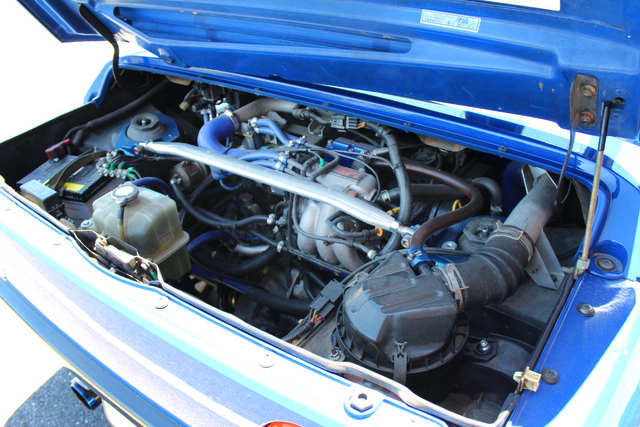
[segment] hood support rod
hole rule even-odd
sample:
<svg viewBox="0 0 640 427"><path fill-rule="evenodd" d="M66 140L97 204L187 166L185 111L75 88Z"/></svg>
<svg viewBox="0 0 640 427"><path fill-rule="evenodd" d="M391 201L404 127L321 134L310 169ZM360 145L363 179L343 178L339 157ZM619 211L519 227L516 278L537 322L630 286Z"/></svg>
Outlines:
<svg viewBox="0 0 640 427"><path fill-rule="evenodd" d="M589 254L593 232L593 228L602 168L604 157L604 153L611 109L614 108L618 109L623 108L625 100L617 99L613 101L606 101L603 103L601 124L596 161L586 226L582 253L576 263L574 274L574 279L586 271L589 267L590 261Z"/></svg>

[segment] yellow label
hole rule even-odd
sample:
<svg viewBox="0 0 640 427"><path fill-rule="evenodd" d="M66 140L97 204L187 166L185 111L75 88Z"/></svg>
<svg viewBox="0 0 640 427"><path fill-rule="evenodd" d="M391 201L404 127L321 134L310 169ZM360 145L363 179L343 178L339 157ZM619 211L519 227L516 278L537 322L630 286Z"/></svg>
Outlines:
<svg viewBox="0 0 640 427"><path fill-rule="evenodd" d="M65 188L70 191L78 192L86 185L81 184L65 182Z"/></svg>

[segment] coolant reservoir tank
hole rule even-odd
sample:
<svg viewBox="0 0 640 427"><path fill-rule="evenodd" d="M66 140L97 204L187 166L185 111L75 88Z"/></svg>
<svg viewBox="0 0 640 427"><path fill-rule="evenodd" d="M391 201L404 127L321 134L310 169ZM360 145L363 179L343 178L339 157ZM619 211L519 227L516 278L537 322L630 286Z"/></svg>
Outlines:
<svg viewBox="0 0 640 427"><path fill-rule="evenodd" d="M141 256L150 259L158 265L164 278L173 279L178 279L189 271L191 267L188 253L186 246L189 240L188 234L182 230L176 204L170 197L142 187L137 188L131 183L126 183L107 194L103 196L94 202L93 207L94 212L92 218L95 231L106 236L121 237L126 242L136 248ZM122 204L125 205L123 220L123 236L119 236L118 225L118 215Z"/></svg>

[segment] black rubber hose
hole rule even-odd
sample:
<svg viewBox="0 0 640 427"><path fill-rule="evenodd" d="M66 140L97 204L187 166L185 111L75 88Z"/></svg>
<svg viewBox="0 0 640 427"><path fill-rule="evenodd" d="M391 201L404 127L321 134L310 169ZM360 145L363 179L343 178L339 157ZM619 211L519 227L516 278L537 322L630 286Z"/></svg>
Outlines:
<svg viewBox="0 0 640 427"><path fill-rule="evenodd" d="M275 311L291 314L300 317L304 316L310 312L309 301L285 298L272 294L265 290L254 286L249 286L244 294L245 297L266 306Z"/></svg>
<svg viewBox="0 0 640 427"><path fill-rule="evenodd" d="M260 98L236 110L234 114L238 119L240 123L247 122L249 119L263 115L270 111L282 112L285 113L291 113L293 109L299 105L293 102L269 98Z"/></svg>
<svg viewBox="0 0 640 427"><path fill-rule="evenodd" d="M247 260L234 263L230 263L226 261L218 260L214 257L208 257L201 251L195 251L191 254L198 263L204 268L213 273L236 277L241 277L255 272L263 268L274 260L278 254L277 248L269 248L266 251Z"/></svg>
<svg viewBox="0 0 640 427"><path fill-rule="evenodd" d="M477 186L485 189L490 195L490 207L492 215L499 215L502 213L503 197L502 189L500 187L493 179L486 177L480 177L472 180L472 183Z"/></svg>
<svg viewBox="0 0 640 427"><path fill-rule="evenodd" d="M75 127L68 131L64 139L69 138L72 133L75 132L72 142L74 146L81 146L86 132L104 127L132 114L148 103L150 99L162 90L166 88L170 83L167 79L163 79L162 81L137 99L119 109L105 115L90 121L83 125Z"/></svg>
<svg viewBox="0 0 640 427"><path fill-rule="evenodd" d="M341 238L348 239L363 240L367 240L373 236L377 236L378 230L374 229L367 229L359 231L346 231L338 228L337 224L345 220L350 220L353 218L346 216L342 216L344 217L339 217L331 221L328 218L325 222L331 229L334 234L335 235Z"/></svg>
<svg viewBox="0 0 640 427"><path fill-rule="evenodd" d="M185 210L197 220L214 228L231 229L241 228L256 223L266 223L269 218L265 215L257 215L245 218L235 221L222 218L193 206L188 200L178 185L171 181L170 183L177 200Z"/></svg>
<svg viewBox="0 0 640 427"><path fill-rule="evenodd" d="M389 150L389 156L391 163L391 167L395 175L400 193L400 207L398 215L398 222L402 225L407 225L411 217L412 199L409 184L409 177L400 153L396 139L391 133L391 129L383 126L371 123L367 123L367 127L375 131L377 136L380 137ZM391 237L386 244L381 250L378 255L383 255L397 249L401 241L401 237L399 233L393 233Z"/></svg>
<svg viewBox="0 0 640 427"><path fill-rule="evenodd" d="M411 193L414 200L445 200L465 197L465 194L447 185L441 184L431 184L413 183L409 185ZM400 189L397 187L380 193L382 195L378 198L384 202L388 202L396 200L400 197Z"/></svg>
<svg viewBox="0 0 640 427"><path fill-rule="evenodd" d="M301 317L308 313L310 309L308 301L296 300L272 294L265 290L251 285L245 285L247 286L242 295L249 299L278 312L290 314ZM204 271L203 277L206 277L208 273L217 278L216 272L211 272L205 267L198 263L198 264ZM209 280L218 281L214 279L209 278Z"/></svg>
<svg viewBox="0 0 640 427"><path fill-rule="evenodd" d="M528 254L527 249L521 242L509 237L498 237L490 239L481 250L475 253L465 262L456 264L457 270L465 285L462 291L463 299L463 310L482 306L492 303L500 303L515 292L519 284L526 274L524 268L528 262Z"/></svg>
<svg viewBox="0 0 640 427"><path fill-rule="evenodd" d="M338 165L340 159L339 156L335 156L335 157L324 166L323 166L309 174L307 177L313 181L319 176L332 170Z"/></svg>
<svg viewBox="0 0 640 427"><path fill-rule="evenodd" d="M475 214L482 206L482 195L480 191L476 186L461 178L446 172L421 164L405 161L404 165L409 172L416 173L421 175L441 182L461 192L470 199L467 203L460 208L438 216L427 221L420 226L413 235L410 243L410 247L422 247L427 238L435 232L448 226L459 222ZM386 162L377 160L373 162L373 166L384 167L390 167Z"/></svg>
<svg viewBox="0 0 640 427"><path fill-rule="evenodd" d="M316 273L312 271L307 271L308 275L315 283L320 289L324 288L326 286L326 282L319 277Z"/></svg>

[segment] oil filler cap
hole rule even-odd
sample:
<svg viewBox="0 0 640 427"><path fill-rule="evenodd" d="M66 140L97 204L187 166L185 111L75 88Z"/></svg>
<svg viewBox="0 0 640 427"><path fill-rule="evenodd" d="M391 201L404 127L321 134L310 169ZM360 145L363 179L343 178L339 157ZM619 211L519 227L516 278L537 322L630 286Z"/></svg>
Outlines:
<svg viewBox="0 0 640 427"><path fill-rule="evenodd" d="M121 185L112 191L111 196L119 206L123 206L134 200L138 197L139 191L138 187L132 183L128 182Z"/></svg>

